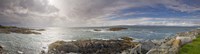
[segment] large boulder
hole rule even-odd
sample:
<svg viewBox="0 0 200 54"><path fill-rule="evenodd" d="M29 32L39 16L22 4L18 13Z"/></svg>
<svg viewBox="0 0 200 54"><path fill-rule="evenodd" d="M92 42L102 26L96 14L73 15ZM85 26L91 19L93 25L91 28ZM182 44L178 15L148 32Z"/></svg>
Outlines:
<svg viewBox="0 0 200 54"><path fill-rule="evenodd" d="M151 49L158 46L158 44L154 43L153 42L149 40L150 41L147 41L141 42L142 46L141 45L142 53L145 54L146 53Z"/></svg>
<svg viewBox="0 0 200 54"><path fill-rule="evenodd" d="M176 37L176 39L178 39L182 42L181 45L183 45L187 43L189 43L193 41L193 39L197 38L195 37Z"/></svg>

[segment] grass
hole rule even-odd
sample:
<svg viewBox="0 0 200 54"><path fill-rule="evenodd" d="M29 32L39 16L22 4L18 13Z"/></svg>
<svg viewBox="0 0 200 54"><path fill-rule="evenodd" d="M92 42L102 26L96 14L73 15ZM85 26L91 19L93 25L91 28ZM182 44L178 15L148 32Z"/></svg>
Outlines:
<svg viewBox="0 0 200 54"><path fill-rule="evenodd" d="M182 54L200 54L200 35L196 38L198 39L193 40L193 42L187 44L180 48L180 49L179 53Z"/></svg>

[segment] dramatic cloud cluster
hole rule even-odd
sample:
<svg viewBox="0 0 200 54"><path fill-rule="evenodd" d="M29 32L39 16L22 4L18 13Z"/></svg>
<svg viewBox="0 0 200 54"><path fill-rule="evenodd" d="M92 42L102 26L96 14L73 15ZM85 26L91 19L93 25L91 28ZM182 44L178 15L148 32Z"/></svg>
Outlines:
<svg viewBox="0 0 200 54"><path fill-rule="evenodd" d="M55 7L51 5L50 6L47 0L1 0L0 5L0 23L3 24L18 25L43 25L47 24L51 21L55 19L54 18L59 10Z"/></svg>
<svg viewBox="0 0 200 54"><path fill-rule="evenodd" d="M181 21L182 22L176 22L181 18L175 19L171 19L171 20L159 18L153 18L149 17L143 18L145 17L128 19L116 20L111 20L114 18L122 18L125 16L141 14L145 14L146 13L133 12L123 13L124 10L132 8L151 7L153 7L152 8L157 6L162 5L167 8L177 11L189 13L193 12L200 11L200 5L198 6L191 5L186 3L181 0L1 0L0 5L0 24L9 25L28 26L98 26L117 25L139 25L137 24L146 25L155 25L153 24L159 25L170 24L174 23L177 25L182 25L191 24L198 25L198 22L192 22L194 21L193 19L189 19ZM164 21L168 21L171 23L166 22ZM151 22L153 23L148 23Z"/></svg>

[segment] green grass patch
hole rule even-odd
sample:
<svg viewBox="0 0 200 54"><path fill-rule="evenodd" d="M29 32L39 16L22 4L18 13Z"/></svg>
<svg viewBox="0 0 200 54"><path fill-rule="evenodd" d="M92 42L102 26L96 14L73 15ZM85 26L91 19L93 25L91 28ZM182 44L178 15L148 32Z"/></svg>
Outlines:
<svg viewBox="0 0 200 54"><path fill-rule="evenodd" d="M197 38L198 39L193 40L193 42L191 43L189 43L181 47L179 53L182 54L200 54L200 36L199 38L200 34Z"/></svg>

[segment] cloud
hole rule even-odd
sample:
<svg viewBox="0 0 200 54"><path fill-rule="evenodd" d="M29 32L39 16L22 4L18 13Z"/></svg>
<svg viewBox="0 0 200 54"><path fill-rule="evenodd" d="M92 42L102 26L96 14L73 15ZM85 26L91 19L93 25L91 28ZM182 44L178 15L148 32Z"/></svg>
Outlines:
<svg viewBox="0 0 200 54"><path fill-rule="evenodd" d="M193 12L198 11L200 10L199 7L193 6L183 3L179 0L1 0L0 5L0 24L10 25L14 25L33 26L93 26L108 25L112 25L125 24L123 25L130 24L148 24L143 22L148 22L150 21L148 20L153 18L138 18L128 19L116 20L112 20L110 19L117 18L122 18L126 16L141 14L146 14L144 13L134 12L122 13L123 11L124 10L132 8L151 7L153 8L159 5L161 5L165 6L165 7L176 11L187 12ZM151 23L154 24L162 24L160 23ZM157 19L152 19L155 20L156 21Z"/></svg>
<svg viewBox="0 0 200 54"><path fill-rule="evenodd" d="M183 2L183 0L166 0L166 2L162 2L166 7L177 11L186 12L191 12L200 11L200 6L196 6L190 5L186 3ZM192 0L191 1L192 3ZM194 1L193 0L193 2L194 2Z"/></svg>
<svg viewBox="0 0 200 54"><path fill-rule="evenodd" d="M10 14L8 13L13 14L24 14L31 13L29 14L33 13L32 14L36 13L47 14L51 13L56 12L59 10L53 6L49 5L48 6L48 1L46 0L0 0L3 2L0 2L0 6L1 8L0 9L1 13L6 13Z"/></svg>
<svg viewBox="0 0 200 54"><path fill-rule="evenodd" d="M108 25L150 25L165 26L199 26L200 24L199 25L200 21L199 23L200 19L194 19L196 18L192 19L184 18L185 19L181 18L166 18L168 19L164 18L155 18L143 17L141 18L137 18L122 20L118 20L108 21L106 22L108 27Z"/></svg>
<svg viewBox="0 0 200 54"><path fill-rule="evenodd" d="M53 15L57 15L56 14L59 10L55 7L51 5L48 5L48 1L46 0L1 0L0 5L0 14L1 18L0 19L1 24L12 24L16 25L14 24L21 25L28 25L41 24L45 25L43 24L48 23L48 20L53 20L53 17L56 17ZM45 21L40 21L40 20L44 20Z"/></svg>

